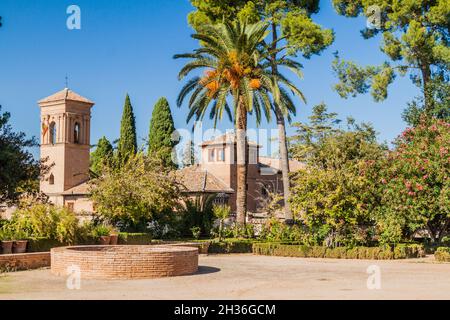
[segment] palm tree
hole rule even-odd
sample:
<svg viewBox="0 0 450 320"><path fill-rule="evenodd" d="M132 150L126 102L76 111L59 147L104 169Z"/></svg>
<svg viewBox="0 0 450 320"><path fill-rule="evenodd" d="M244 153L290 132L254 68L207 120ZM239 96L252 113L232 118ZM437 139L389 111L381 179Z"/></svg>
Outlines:
<svg viewBox="0 0 450 320"><path fill-rule="evenodd" d="M273 100L273 111L275 115L279 134L279 149L280 153L282 177L285 218L285 223L290 224L293 220L293 215L289 205L290 191L290 184L289 173L290 171L285 119L286 117L291 123L291 115L296 116L296 107L287 91L290 91L293 95L299 97L306 105L306 99L302 92L280 73L279 67L286 67L300 78L304 77L301 72L302 65L295 61L284 56L280 58L277 54L288 48L286 47L278 48L277 44L281 40L278 36L276 25L272 20L271 24L272 30L272 43L268 45L264 44L267 51L267 61L264 65L264 68L268 68L272 74L273 78L272 92Z"/></svg>
<svg viewBox="0 0 450 320"><path fill-rule="evenodd" d="M189 107L190 111L187 118L187 123L195 116L195 120L201 120L211 104L210 118L214 120L214 125L222 118L225 111L232 120L232 111L227 102L227 98L231 98L233 102L233 111L235 119L237 154L237 197L236 201L237 213L237 221L239 225L244 225L246 220L247 198L246 186L247 182L247 175L248 155L246 151L247 143L246 131L248 114L254 113L259 123L263 112L268 120L271 116L272 104L269 93L273 91L273 78L262 65L265 58L264 52L260 52L260 47L266 35L268 25L262 22L250 25L237 22L220 24L212 26L206 26L199 32L191 37L200 41L201 47L192 53L177 55L173 58L185 58L192 59L182 69L179 74L180 80L194 70L201 69L205 70L203 77L195 77L188 81L181 91L178 98L178 106L181 106L185 98L190 94Z"/></svg>

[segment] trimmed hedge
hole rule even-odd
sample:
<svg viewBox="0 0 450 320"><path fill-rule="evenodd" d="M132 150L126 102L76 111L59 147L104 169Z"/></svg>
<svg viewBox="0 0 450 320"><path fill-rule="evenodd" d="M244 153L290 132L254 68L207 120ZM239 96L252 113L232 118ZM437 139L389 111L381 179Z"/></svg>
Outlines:
<svg viewBox="0 0 450 320"><path fill-rule="evenodd" d="M425 256L425 251L422 245L414 244L407 245L403 244L398 245L392 249L390 246L382 247L358 247L348 248L344 247L330 248L319 246L293 245L289 245L274 243L253 243L253 253L260 255L280 256L291 257L318 258L352 259L373 259L382 260L395 259L416 258Z"/></svg>
<svg viewBox="0 0 450 320"><path fill-rule="evenodd" d="M144 233L120 233L119 235L118 244L125 245L147 245L151 244L153 239L151 235L152 234Z"/></svg>
<svg viewBox="0 0 450 320"><path fill-rule="evenodd" d="M442 262L450 262L450 247L439 247L434 254L435 258L435 260Z"/></svg>
<svg viewBox="0 0 450 320"><path fill-rule="evenodd" d="M53 248L66 246L65 244L58 241L57 240L49 239L41 238L43 239L34 239L28 240L27 248L27 252L35 253L42 252L48 252Z"/></svg>
<svg viewBox="0 0 450 320"><path fill-rule="evenodd" d="M211 242L208 249L208 253L219 254L242 253L252 253L252 251L253 243L248 241L227 241L223 242Z"/></svg>

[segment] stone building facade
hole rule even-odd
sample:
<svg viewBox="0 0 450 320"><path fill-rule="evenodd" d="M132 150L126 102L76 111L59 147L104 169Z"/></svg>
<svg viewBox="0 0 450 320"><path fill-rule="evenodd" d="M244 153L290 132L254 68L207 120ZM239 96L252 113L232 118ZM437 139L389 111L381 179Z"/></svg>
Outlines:
<svg viewBox="0 0 450 320"><path fill-rule="evenodd" d="M203 142L200 146L201 147L199 164L191 167L180 170L184 185L189 193L199 193L203 192L212 193L219 193L225 196L233 212L236 210L236 193L237 187L236 162L236 147L235 136L232 134L224 134L212 140ZM249 159L247 185L247 211L255 213L264 212L268 199L269 193L283 193L282 174L280 160L278 159L260 156L260 152L261 146L250 140L248 149ZM303 164L297 161L290 160L290 164L291 170L295 171L304 168ZM200 186L204 182L204 190Z"/></svg>
<svg viewBox="0 0 450 320"><path fill-rule="evenodd" d="M46 160L46 164L51 166L49 173L41 180L40 190L48 196L50 201L56 205L65 206L78 213L84 212L93 213L93 204L88 198L88 188L90 157L90 133L91 109L95 103L66 88L38 102L41 112L41 159Z"/></svg>

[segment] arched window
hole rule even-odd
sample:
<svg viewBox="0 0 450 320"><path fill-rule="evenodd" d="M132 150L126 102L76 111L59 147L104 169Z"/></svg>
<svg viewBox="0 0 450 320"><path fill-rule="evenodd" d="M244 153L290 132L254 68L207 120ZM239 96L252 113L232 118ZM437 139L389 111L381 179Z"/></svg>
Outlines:
<svg viewBox="0 0 450 320"><path fill-rule="evenodd" d="M79 144L80 142L80 124L77 122L76 121L74 128L74 142L75 144Z"/></svg>
<svg viewBox="0 0 450 320"><path fill-rule="evenodd" d="M54 185L54 176L52 173L49 178L49 183L50 185Z"/></svg>
<svg viewBox="0 0 450 320"><path fill-rule="evenodd" d="M50 142L52 145L56 144L56 137L57 133L56 132L56 126L55 122L52 122L50 125L49 129L50 133Z"/></svg>

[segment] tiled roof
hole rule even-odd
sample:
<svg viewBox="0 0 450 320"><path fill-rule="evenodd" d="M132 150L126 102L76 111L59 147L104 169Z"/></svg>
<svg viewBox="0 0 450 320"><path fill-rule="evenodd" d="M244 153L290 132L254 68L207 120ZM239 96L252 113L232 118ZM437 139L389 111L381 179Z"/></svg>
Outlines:
<svg viewBox="0 0 450 320"><path fill-rule="evenodd" d="M195 193L199 192L216 193L234 193L234 190L229 187L220 179L215 176L211 173L205 170L201 170L199 166L194 165L177 171L176 173L177 177L184 188L186 192L190 192Z"/></svg>
<svg viewBox="0 0 450 320"><path fill-rule="evenodd" d="M62 193L62 195L88 195L90 192L90 187L87 181L83 183L78 185Z"/></svg>
<svg viewBox="0 0 450 320"><path fill-rule="evenodd" d="M235 135L231 133L227 133L219 136L211 140L206 141L202 142L200 146L215 145L217 145L230 144L235 142ZM258 146L258 144L257 143L253 141L249 141L248 144L252 146Z"/></svg>
<svg viewBox="0 0 450 320"><path fill-rule="evenodd" d="M260 156L259 159L259 163L261 167L266 167L275 168L273 169L281 170L281 160L277 158L265 157ZM296 160L289 159L289 163L290 171L292 172L304 169L307 168L305 164Z"/></svg>
<svg viewBox="0 0 450 320"><path fill-rule="evenodd" d="M95 103L89 100L90 99L85 98L78 94L67 88L64 89L48 97L43 99L38 102L39 104L52 102L59 101L64 101L66 100L83 102L89 104L93 104Z"/></svg>

